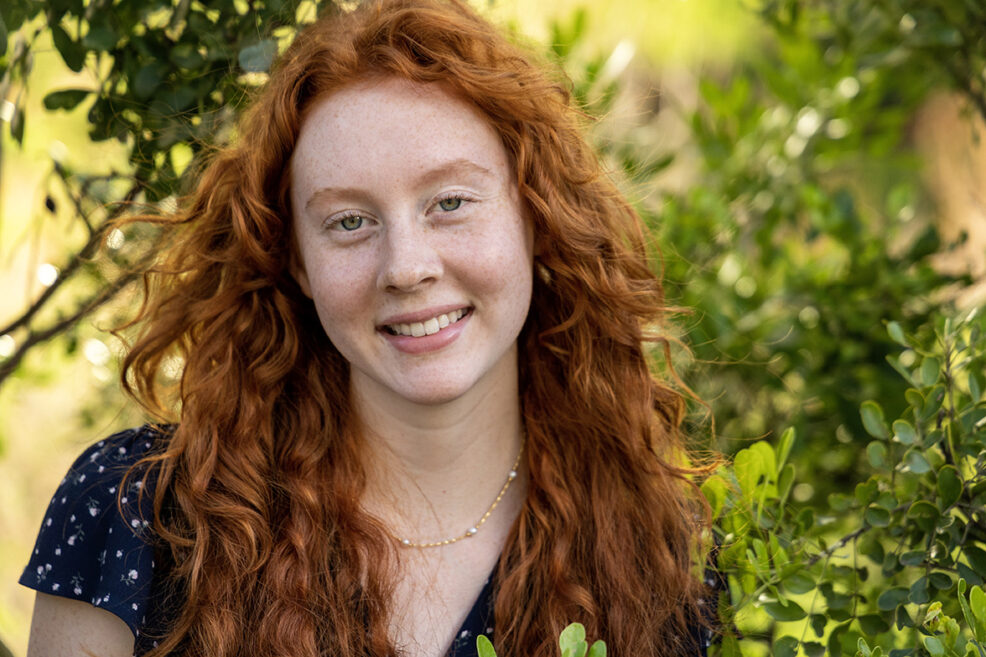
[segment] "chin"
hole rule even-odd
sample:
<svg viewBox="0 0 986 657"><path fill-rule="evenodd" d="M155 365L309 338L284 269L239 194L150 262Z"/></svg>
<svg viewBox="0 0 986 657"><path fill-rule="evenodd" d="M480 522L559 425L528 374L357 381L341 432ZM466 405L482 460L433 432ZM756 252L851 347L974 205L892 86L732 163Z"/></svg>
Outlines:
<svg viewBox="0 0 986 657"><path fill-rule="evenodd" d="M465 393L462 389L448 387L436 389L407 391L403 396L408 402L425 406L435 406L456 401Z"/></svg>

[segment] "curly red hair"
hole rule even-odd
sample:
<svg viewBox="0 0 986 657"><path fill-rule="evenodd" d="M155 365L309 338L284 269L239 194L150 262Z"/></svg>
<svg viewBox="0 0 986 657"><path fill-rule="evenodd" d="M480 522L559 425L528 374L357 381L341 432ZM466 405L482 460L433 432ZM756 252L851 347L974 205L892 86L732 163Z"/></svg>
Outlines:
<svg viewBox="0 0 986 657"><path fill-rule="evenodd" d="M148 409L179 408L177 426L163 449L143 462L155 472L155 526L174 563L169 581L183 603L155 654L353 657L397 655L387 636L391 567L397 558L393 538L358 506L365 480L348 392L348 365L327 339L311 304L288 273L293 254L287 171L302 122L314 101L367 76L392 76L441 87L477 107L499 134L515 166L518 188L534 230L537 269L531 309L518 343L522 409L528 440L529 491L499 561L495 613L497 650L505 656L544 657L555 654L557 633L569 622L580 621L618 655L674 655L695 653L695 625L702 622L703 585L695 572L706 511L684 462L679 432L684 406L681 396L651 373L646 335L667 313L660 282L650 267L640 221L584 141L584 121L561 80L459 0L381 0L322 18L295 38L242 122L236 144L214 155L178 216L153 219L174 235L172 245L145 278L146 300L136 322L142 327L124 365L127 389ZM176 353L185 361L176 400L166 399L161 369Z"/></svg>

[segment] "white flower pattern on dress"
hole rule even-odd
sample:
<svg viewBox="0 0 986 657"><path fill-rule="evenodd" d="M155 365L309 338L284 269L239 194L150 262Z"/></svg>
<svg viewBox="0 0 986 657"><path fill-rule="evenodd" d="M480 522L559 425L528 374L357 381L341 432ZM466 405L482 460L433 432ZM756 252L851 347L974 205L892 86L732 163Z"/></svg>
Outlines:
<svg viewBox="0 0 986 657"><path fill-rule="evenodd" d="M125 516L119 513L116 494L125 472L152 447L162 434L160 429L147 426L117 434L86 449L66 474L47 509L32 556L20 580L23 585L40 591L83 601L106 609L123 619L135 634L148 616L153 570L153 545L143 537L144 517L150 516L151 494L140 499L141 509L137 507L139 495L131 495L131 503L123 502ZM151 646L135 644L136 654L145 654ZM131 486L129 490L140 492L141 486Z"/></svg>

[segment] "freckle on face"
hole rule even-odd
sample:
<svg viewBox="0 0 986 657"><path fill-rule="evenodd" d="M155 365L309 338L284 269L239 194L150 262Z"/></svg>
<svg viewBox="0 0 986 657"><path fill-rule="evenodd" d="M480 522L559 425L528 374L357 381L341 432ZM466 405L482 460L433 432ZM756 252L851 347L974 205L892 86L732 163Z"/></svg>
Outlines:
<svg viewBox="0 0 986 657"><path fill-rule="evenodd" d="M291 194L294 228L301 258L294 276L312 299L328 337L350 364L355 393L432 404L487 391L490 386L516 375L516 339L529 311L532 282L532 234L522 212L509 159L498 134L476 108L435 86L388 79L355 83L317 101L307 114L292 161ZM466 311L462 319L423 337L393 334L396 326L450 313L457 309ZM463 200L444 209L439 203L450 194ZM343 215L354 217L343 224L335 219Z"/></svg>

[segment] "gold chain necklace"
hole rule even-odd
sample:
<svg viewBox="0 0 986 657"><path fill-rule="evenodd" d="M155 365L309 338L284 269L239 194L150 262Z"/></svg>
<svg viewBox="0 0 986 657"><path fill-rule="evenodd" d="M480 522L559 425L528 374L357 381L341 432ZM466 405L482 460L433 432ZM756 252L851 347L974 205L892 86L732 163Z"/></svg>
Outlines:
<svg viewBox="0 0 986 657"><path fill-rule="evenodd" d="M454 537L432 542L415 542L405 538L397 538L401 546L409 548L427 548L438 547L452 544L464 539L473 537L489 518L504 496L512 483L518 477L518 471L526 440L523 440L520 449L503 485L493 502L479 520L462 534Z"/></svg>

